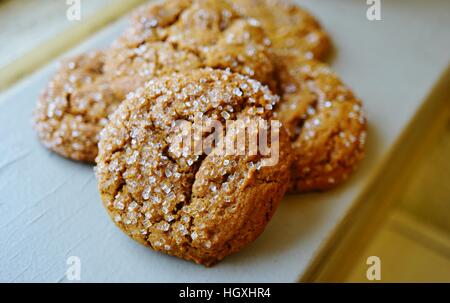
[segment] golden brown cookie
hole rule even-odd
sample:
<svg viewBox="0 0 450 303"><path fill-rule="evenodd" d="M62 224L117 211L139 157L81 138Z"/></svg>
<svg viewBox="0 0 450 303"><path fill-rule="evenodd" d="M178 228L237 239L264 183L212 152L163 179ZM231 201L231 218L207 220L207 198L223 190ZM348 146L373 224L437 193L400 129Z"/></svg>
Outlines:
<svg viewBox="0 0 450 303"><path fill-rule="evenodd" d="M270 50L266 45L267 40L262 29L245 18L237 14L227 2L211 0L171 0L146 6L140 9L146 11L145 19L139 18L140 23L133 19L132 23L142 25L131 27L112 44L111 48L89 62L90 55L83 55L71 61L71 69L67 65L57 73L44 94L40 98L36 115L36 128L41 139L47 147L66 157L77 160L93 162L97 151L97 135L109 115L125 96L152 78L171 73L205 67L227 69L247 75L275 88L274 71ZM95 79L91 84L79 79L74 85L71 81L73 77ZM78 107L79 103L88 105L80 111ZM54 107L58 110L56 116L51 112ZM101 96L100 100L95 99Z"/></svg>
<svg viewBox="0 0 450 303"><path fill-rule="evenodd" d="M176 138L184 133L184 128L177 126L176 121L194 122L199 116L204 121L219 120L224 126L227 121L239 119L246 121L257 118L268 120L272 119L272 108L279 99L257 81L232 72L209 69L200 69L190 72L161 77L151 81L128 97L119 107L101 133L96 171L100 192L104 205L115 222L122 230L140 243L162 252L209 266L214 264L230 254L238 251L261 233L276 209L288 186L291 162L290 140L282 127L279 134L279 161L273 166L260 166L266 157L260 154L222 155L216 152L217 144L210 153L202 152L197 154L186 152L178 147ZM232 132L224 127L226 140ZM204 132L200 137L206 138L211 132Z"/></svg>
<svg viewBox="0 0 450 303"><path fill-rule="evenodd" d="M367 126L361 103L347 86L325 65L316 60L324 57L330 47L330 40L315 18L288 0L232 0L239 11L258 20L271 40L272 44L279 87L277 91L281 97L281 102L276 110L280 119L288 129L296 158L294 162L292 182L290 191L307 191L328 189L338 184L347 178L364 154L364 146Z"/></svg>
<svg viewBox="0 0 450 303"><path fill-rule="evenodd" d="M229 2L224 0L170 0L159 3L150 3L140 8L133 14L130 25L123 35L119 37L113 47L112 61L117 61L117 57L124 52L136 52L135 56L143 57L146 47L150 44L163 41L170 44L174 49L196 56L203 66L231 70L248 76L275 88L274 73L271 50L268 46L270 42L260 25L249 19L237 13Z"/></svg>
<svg viewBox="0 0 450 303"><path fill-rule="evenodd" d="M111 89L110 84L104 76L103 68L104 64L104 52L90 52L62 62L58 71L41 95L34 113L34 126L41 141L46 147L68 158L81 161L93 161L97 153L97 134L106 123L106 118L116 107L121 102L121 97L114 94Z"/></svg>
<svg viewBox="0 0 450 303"><path fill-rule="evenodd" d="M193 53L178 49L169 43L163 42L154 42L150 43L143 43L135 48L114 44L111 48L106 51L105 66L104 65L105 74L111 82L111 89L124 99L128 93L133 91L137 88L143 86L146 82L155 77L181 71L198 69L203 65L201 59Z"/></svg>
<svg viewBox="0 0 450 303"><path fill-rule="evenodd" d="M357 99L349 88L324 64L314 60L305 60L295 57L285 61L279 71L281 101L277 110L278 117L287 129L292 141L295 158L293 166L292 181L290 191L307 191L328 189L345 180L354 169L359 161L363 158L367 126L365 115L363 111L361 101Z"/></svg>
<svg viewBox="0 0 450 303"><path fill-rule="evenodd" d="M277 56L286 56L301 57L307 59L322 59L327 53L331 46L330 39L328 35L322 28L318 20L305 10L296 5L292 1L286 0L230 0L234 5L235 9L244 15L252 17L259 21L272 42L273 50Z"/></svg>

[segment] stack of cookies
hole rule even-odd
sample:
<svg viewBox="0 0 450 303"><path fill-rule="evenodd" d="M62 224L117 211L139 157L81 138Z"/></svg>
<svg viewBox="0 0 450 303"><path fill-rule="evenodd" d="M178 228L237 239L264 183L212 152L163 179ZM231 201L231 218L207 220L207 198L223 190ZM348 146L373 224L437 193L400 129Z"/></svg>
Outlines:
<svg viewBox="0 0 450 303"><path fill-rule="evenodd" d="M321 62L330 47L330 39L313 16L291 3L283 0L169 0L148 4L135 11L125 32L114 41L109 49L83 54L64 62L39 99L34 115L34 126L42 143L52 151L73 160L94 163L101 197L105 207L115 223L132 238L156 250L209 266L240 249L260 235L287 191L297 193L330 189L345 180L363 156L366 131L366 123L361 103L352 92L327 65ZM223 124L240 119L246 125L255 120L281 121L281 128L270 127L264 131L276 135L277 161L266 166L267 153L220 153L221 143L232 141L242 135L227 129L222 138L214 138L211 148L190 153L176 147L177 138L185 136L185 130L177 121L193 123L199 119L204 122L218 121ZM202 140L211 135L212 130L199 133ZM251 149L249 140L243 139L243 150Z"/></svg>

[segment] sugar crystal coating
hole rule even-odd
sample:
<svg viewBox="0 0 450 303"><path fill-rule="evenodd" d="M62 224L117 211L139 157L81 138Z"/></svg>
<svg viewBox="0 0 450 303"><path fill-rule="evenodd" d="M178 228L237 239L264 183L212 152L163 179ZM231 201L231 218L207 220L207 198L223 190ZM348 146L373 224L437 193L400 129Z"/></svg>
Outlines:
<svg viewBox="0 0 450 303"><path fill-rule="evenodd" d="M225 1L203 0L171 0L160 3L153 3L138 11L145 10L145 16L134 17L129 28L104 52L81 55L72 59L58 71L40 98L34 115L35 127L41 140L46 147L68 158L89 162L93 162L97 152L98 133L108 120L108 116L112 113L120 102L149 80L163 75L206 67L226 69L248 75L274 88L273 68L270 49L264 44L266 37L262 29L240 15Z"/></svg>
<svg viewBox="0 0 450 303"><path fill-rule="evenodd" d="M92 161L97 152L97 134L106 123L108 115L113 112L122 99L111 90L110 84L104 76L104 53L99 51L83 54L62 62L58 72L50 82L41 96L34 112L34 126L40 139L46 147L68 158L83 161Z"/></svg>
<svg viewBox="0 0 450 303"><path fill-rule="evenodd" d="M253 118L272 119L272 112L268 110L248 114L250 108L258 107L263 108L268 104L274 105L279 101L267 88L256 81L241 75L219 70L201 69L187 73L175 74L150 81L141 89L121 104L100 136L96 173L103 202L114 221L121 229L136 240L157 250L206 265L212 265L226 256L239 250L258 236L262 231L275 210L289 183L291 151L288 137L282 128L280 134L280 160L275 166L262 166L258 164L264 159L264 155L221 155L214 152L197 155L177 153L171 149L172 139L181 134L183 129L173 126L173 121L179 120L194 121L196 114L201 113L205 121L214 117L225 123L225 119L219 115L222 108L228 108L232 119L239 118L249 122ZM241 87L245 84L239 96L233 93L234 87ZM252 97L256 103L251 104L246 101ZM227 140L232 133L227 132L223 140ZM128 161L134 155L139 152L133 161Z"/></svg>
<svg viewBox="0 0 450 303"><path fill-rule="evenodd" d="M237 11L247 16L253 17L258 24L263 27L267 34L274 52L277 57L292 56L307 59L320 59L324 57L329 50L331 45L330 38L327 33L323 30L317 19L305 10L296 5L291 0L232 0L233 6Z"/></svg>
<svg viewBox="0 0 450 303"><path fill-rule="evenodd" d="M364 113L361 108L361 103L336 75L327 67L316 60L324 57L331 47L330 39L317 20L306 11L288 0L231 0L235 11L253 18L249 22L255 26L263 28L270 39L263 42L272 49L278 87L277 92L282 98L278 107L274 109L289 128L297 160L294 165L294 175L292 179L291 191L306 191L327 189L340 183L352 172L364 154L364 145L367 125ZM136 14L132 27L135 31L135 37L142 37L145 28L146 8ZM347 133L349 137L335 136L339 133ZM329 96L329 100L321 101L324 95ZM360 110L354 110L353 106L359 106ZM222 112L222 116L227 116L227 112Z"/></svg>
<svg viewBox="0 0 450 303"><path fill-rule="evenodd" d="M281 87L280 93L282 100L277 108L277 116L283 122L287 129L291 139L295 157L291 188L290 191L306 191L331 188L345 180L364 156L365 140L367 128L367 123L361 102L343 82L326 65L313 60L306 61L292 57L279 72Z"/></svg>
<svg viewBox="0 0 450 303"><path fill-rule="evenodd" d="M331 70L312 58L322 58L329 48L329 39L315 18L287 0L233 0L233 8L224 1L204 1L173 0L146 5L137 10L126 33L119 38L105 55L101 52L82 55L65 63L44 92L35 112L35 127L42 142L49 148L69 158L91 162L97 153L97 134L107 121L107 117L129 92L142 85L150 78L173 72L197 68L205 65L237 71L258 79L274 88L274 79L278 82L277 93L282 97L281 102L276 108L271 104L266 104L264 109L277 111L281 119L289 126L291 138L297 157L291 190L302 191L326 189L338 184L348 176L363 156L367 124L361 103ZM230 112L224 109L219 115L225 119L230 118ZM274 54L273 67L268 60L270 55L270 45ZM255 19L242 18L239 13L249 15ZM276 77L270 78L274 67L276 71ZM270 40L260 31L263 27ZM233 94L239 94L239 88L235 88ZM192 166L193 160L188 158L187 163ZM323 96L329 96L327 100L323 101Z"/></svg>
<svg viewBox="0 0 450 303"><path fill-rule="evenodd" d="M278 85L277 91L281 98L279 105L275 110L279 117L288 128L296 157L290 191L297 192L328 189L344 181L363 157L367 125L361 102L330 68L316 60L322 59L328 51L331 44L328 36L314 17L288 0L232 0L237 11L257 19L271 40Z"/></svg>

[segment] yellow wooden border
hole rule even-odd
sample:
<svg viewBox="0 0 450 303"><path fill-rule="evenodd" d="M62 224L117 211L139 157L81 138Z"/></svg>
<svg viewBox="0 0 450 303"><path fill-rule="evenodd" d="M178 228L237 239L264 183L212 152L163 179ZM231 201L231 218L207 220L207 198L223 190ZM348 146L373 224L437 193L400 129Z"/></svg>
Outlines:
<svg viewBox="0 0 450 303"><path fill-rule="evenodd" d="M61 54L67 51L95 32L122 16L133 8L145 2L144 0L111 0L109 5L96 12L81 23L77 23L50 39L45 41L35 48L31 49L25 54L9 63L0 69L0 91L4 90L19 80L28 75Z"/></svg>
<svg viewBox="0 0 450 303"><path fill-rule="evenodd" d="M449 106L450 94L450 65L446 70L400 136L392 146L365 189L358 197L354 205L333 233L322 246L314 259L300 278L300 282L337 282L344 281L352 268L352 262L357 259L373 236L378 227L394 204L396 199L409 179L415 166L407 163L417 163L436 139L436 134L445 122L446 113L443 107Z"/></svg>

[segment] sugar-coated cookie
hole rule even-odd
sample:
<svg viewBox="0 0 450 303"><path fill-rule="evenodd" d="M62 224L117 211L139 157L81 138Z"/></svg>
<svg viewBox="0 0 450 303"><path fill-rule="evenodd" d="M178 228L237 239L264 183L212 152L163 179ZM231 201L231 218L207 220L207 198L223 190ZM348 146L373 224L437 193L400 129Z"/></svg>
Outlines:
<svg viewBox="0 0 450 303"><path fill-rule="evenodd" d="M145 17L139 17L139 23L132 17L132 26L112 44L111 48L89 61L92 55L82 55L69 61L56 74L39 100L35 116L35 122L39 137L49 149L74 160L93 162L97 153L97 134L107 120L108 116L127 95L151 79L175 72L188 71L203 67L226 69L249 76L275 88L274 68L267 37L259 26L236 13L228 2L211 0L172 0L159 3L153 3L140 9L139 12L145 9ZM80 103L84 108L79 108Z"/></svg>
<svg viewBox="0 0 450 303"><path fill-rule="evenodd" d="M367 125L361 102L330 68L317 60L324 58L330 47L330 39L314 17L288 0L232 0L237 11L257 19L272 42L278 86L278 93L282 98L276 110L280 119L286 126L290 134L296 159L293 166L293 176L290 191L299 192L329 189L346 179L363 157Z"/></svg>
<svg viewBox="0 0 450 303"><path fill-rule="evenodd" d="M252 17L259 21L269 37L272 43L273 49L277 56L290 56L301 57L307 59L322 59L328 52L331 46L331 41L329 36L323 29L317 19L308 12L296 5L291 0L229 0L233 3L236 10L244 15Z"/></svg>
<svg viewBox="0 0 450 303"><path fill-rule="evenodd" d="M107 118L114 110L121 101L122 97L115 94L111 88L110 83L104 75L103 69L104 65L104 52L97 51L88 53L63 61L59 69L40 97L34 112L34 127L41 142L48 148L68 158L75 160L92 162L97 153L97 134L107 122Z"/></svg>
<svg viewBox="0 0 450 303"><path fill-rule="evenodd" d="M208 68L161 77L151 81L128 97L119 107L101 133L96 171L99 189L105 207L116 224L126 233L139 242L159 251L208 266L239 250L254 239L261 233L275 211L289 184L291 161L290 140L282 127L279 132L279 161L270 166L261 165L267 158L261 154L221 154L215 151L220 144L214 146L211 153L202 152L196 154L181 152L176 142L179 135L183 135L183 128L177 127L176 121L194 122L199 117L205 121L218 120L223 124L232 120L250 121L257 118L267 121L272 119L272 109L279 99L257 81L238 74ZM225 133L223 140L227 141L232 132L224 127ZM200 137L207 137L207 132Z"/></svg>
<svg viewBox="0 0 450 303"><path fill-rule="evenodd" d="M295 157L293 164L292 180L290 191L307 191L328 189L344 181L355 168L364 155L366 137L367 123L361 102L328 66L315 60L304 60L298 57L294 57L289 60L283 61L284 65L279 70L281 102L277 108L277 116L287 129L291 139Z"/></svg>

